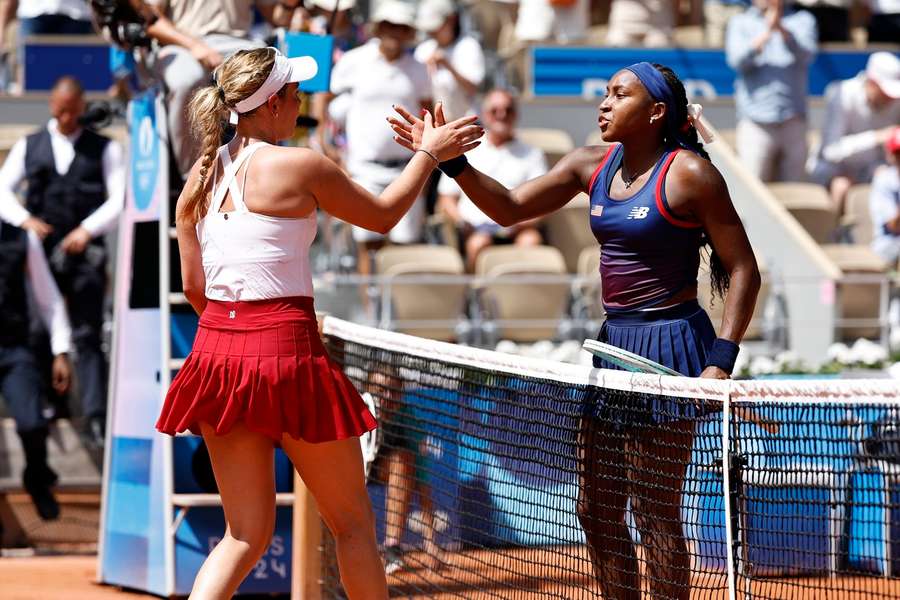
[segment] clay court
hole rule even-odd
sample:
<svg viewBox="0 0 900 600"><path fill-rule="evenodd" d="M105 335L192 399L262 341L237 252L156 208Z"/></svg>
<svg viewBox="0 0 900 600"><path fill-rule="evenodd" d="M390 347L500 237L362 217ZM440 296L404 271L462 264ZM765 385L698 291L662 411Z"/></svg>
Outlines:
<svg viewBox="0 0 900 600"><path fill-rule="evenodd" d="M414 567L421 562L421 556L409 556L410 569L396 573L389 578L391 597L440 599L459 598L571 599L600 597L600 593L591 576L582 572L589 565L586 547L562 547L554 549L533 549L497 551L471 551L444 556L445 567L437 573ZM752 581L750 596L754 598L779 599L838 599L900 598L900 579L869 576L839 576L835 577L777 578ZM727 598L725 573L697 573L692 580L692 600L714 600ZM742 587L739 581L738 598L742 597Z"/></svg>

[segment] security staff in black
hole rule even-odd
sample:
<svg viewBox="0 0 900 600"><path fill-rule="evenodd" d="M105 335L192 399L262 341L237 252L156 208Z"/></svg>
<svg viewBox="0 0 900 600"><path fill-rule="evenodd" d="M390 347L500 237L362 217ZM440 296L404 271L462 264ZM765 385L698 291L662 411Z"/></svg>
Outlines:
<svg viewBox="0 0 900 600"><path fill-rule="evenodd" d="M77 81L71 78L62 78L51 91L50 109L54 118L45 127L21 140L12 148L0 174L0 219L33 232L43 239L44 249L58 286L66 300L72 322L78 382L89 440L99 445L103 443L107 389L107 363L101 347L104 300L107 287L106 264L107 255L102 235L117 223L124 201L124 165L120 146L107 138L81 126L79 119L84 113L83 91ZM35 346L38 358L48 373L50 364L45 342L39 336ZM25 207L19 204L14 194L16 187L25 182Z"/></svg>
<svg viewBox="0 0 900 600"><path fill-rule="evenodd" d="M0 222L0 312L3 316L3 325L0 329L0 391L15 422L25 455L24 488L30 495L42 519L55 519L60 511L51 489L58 477L47 463L47 444L48 426L42 410L47 389L29 343L29 311L26 292L26 280L30 285L40 314L51 335L51 344L54 357L52 367L52 385L56 392L63 393L69 387L70 371L67 355L70 344L71 331L64 303L51 275L39 239L35 234Z"/></svg>

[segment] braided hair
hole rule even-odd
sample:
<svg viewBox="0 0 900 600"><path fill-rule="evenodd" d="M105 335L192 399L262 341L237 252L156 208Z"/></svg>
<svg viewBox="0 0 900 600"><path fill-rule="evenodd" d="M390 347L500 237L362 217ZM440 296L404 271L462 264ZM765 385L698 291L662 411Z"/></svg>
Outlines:
<svg viewBox="0 0 900 600"><path fill-rule="evenodd" d="M657 63L653 63L653 67L663 76L675 97L675 115L666 115L666 125L664 129L664 142L667 148L685 147L707 160L711 159L700 141L696 129L688 118L687 108L688 102L684 85L671 68ZM723 299L730 285L730 274L716 252L708 235L705 231L701 241L704 246L708 247L708 260L713 295Z"/></svg>

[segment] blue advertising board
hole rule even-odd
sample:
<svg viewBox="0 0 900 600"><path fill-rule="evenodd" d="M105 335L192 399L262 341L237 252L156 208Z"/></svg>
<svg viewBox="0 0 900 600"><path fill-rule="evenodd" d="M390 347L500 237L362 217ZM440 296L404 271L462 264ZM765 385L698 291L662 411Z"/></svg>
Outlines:
<svg viewBox="0 0 900 600"><path fill-rule="evenodd" d="M689 98L713 98L733 95L735 72L728 66L723 49L686 49L680 48L658 49L586 47L582 46L546 47L538 46L531 49L531 93L536 97L577 97L591 99L604 96L607 80L624 66L642 61L661 63L671 67L684 82ZM809 71L809 93L813 96L821 96L829 82L853 77L865 67L870 52L851 50L824 50L818 54Z"/></svg>

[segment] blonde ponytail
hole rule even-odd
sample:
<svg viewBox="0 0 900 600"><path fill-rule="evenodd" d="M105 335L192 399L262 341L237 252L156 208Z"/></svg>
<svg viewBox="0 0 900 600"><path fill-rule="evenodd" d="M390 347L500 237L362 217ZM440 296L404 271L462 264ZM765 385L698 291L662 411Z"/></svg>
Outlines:
<svg viewBox="0 0 900 600"><path fill-rule="evenodd" d="M219 83L201 88L193 95L189 107L189 116L193 135L202 141L198 182L187 196L176 217L177 223L196 223L203 218L208 208L207 185L212 167L217 159L216 152L222 141L229 112L229 108L248 97L264 83L274 63L275 53L269 48L238 51L217 68L215 80ZM249 116L254 110L241 116Z"/></svg>
<svg viewBox="0 0 900 600"><path fill-rule="evenodd" d="M205 192L210 171L216 159L216 152L224 133L224 123L228 110L216 85L203 87L195 93L190 102L189 111L192 134L202 140L199 175L196 185L190 192L176 217L176 222L195 223L202 219L208 207L208 200Z"/></svg>

